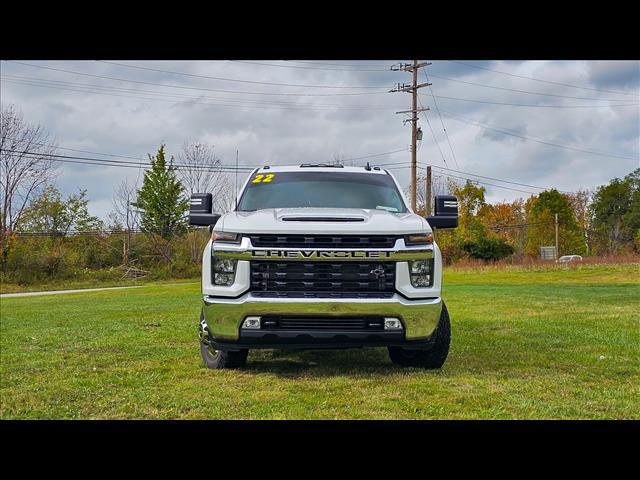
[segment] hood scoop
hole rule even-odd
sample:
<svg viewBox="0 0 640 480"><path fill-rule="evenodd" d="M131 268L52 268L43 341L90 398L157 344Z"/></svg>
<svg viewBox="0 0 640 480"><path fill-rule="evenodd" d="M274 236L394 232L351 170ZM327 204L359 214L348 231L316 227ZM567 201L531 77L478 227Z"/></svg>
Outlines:
<svg viewBox="0 0 640 480"><path fill-rule="evenodd" d="M364 222L366 218L360 217L343 217L321 216L285 216L281 217L281 221L292 222Z"/></svg>

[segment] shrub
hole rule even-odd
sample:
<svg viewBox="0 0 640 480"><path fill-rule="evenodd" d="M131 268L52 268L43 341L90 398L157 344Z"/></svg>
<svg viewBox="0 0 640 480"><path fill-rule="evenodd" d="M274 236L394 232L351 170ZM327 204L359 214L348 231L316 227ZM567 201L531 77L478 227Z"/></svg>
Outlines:
<svg viewBox="0 0 640 480"><path fill-rule="evenodd" d="M514 253L513 247L501 239L484 237L474 241L468 241L463 244L463 250L468 253L471 258L480 259L490 261L495 261L500 260Z"/></svg>

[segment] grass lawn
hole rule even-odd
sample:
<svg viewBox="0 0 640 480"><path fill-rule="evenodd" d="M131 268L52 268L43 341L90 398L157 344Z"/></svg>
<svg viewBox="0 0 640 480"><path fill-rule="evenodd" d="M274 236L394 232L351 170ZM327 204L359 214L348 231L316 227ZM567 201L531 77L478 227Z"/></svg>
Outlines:
<svg viewBox="0 0 640 480"><path fill-rule="evenodd" d="M48 291L60 290L83 289L125 286L148 285L153 285L165 283L180 283L184 282L191 283L200 283L200 278L188 279L179 279L155 280L147 278L127 279L111 278L113 279L99 279L82 278L78 279L69 279L26 285L2 282L0 284L0 294Z"/></svg>
<svg viewBox="0 0 640 480"><path fill-rule="evenodd" d="M640 266L636 265L588 265L562 268L446 270L444 295L452 318L452 346L447 362L440 372L401 368L391 364L385 349L369 349L301 352L251 351L246 370L212 371L202 367L195 334L200 305L199 284L167 285L158 284L137 289L49 296L0 299L0 418L92 418L361 419L542 419L577 418L640 419Z"/></svg>

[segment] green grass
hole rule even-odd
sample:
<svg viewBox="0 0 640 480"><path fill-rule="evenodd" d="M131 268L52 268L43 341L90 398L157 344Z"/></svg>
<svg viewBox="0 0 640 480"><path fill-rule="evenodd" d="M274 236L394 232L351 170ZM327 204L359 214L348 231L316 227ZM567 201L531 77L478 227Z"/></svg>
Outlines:
<svg viewBox="0 0 640 480"><path fill-rule="evenodd" d="M200 306L199 284L157 285L132 290L2 299L0 331L0 418L111 418L344 419L488 419L627 418L640 419L640 275L639 265L585 266L566 268L448 270L445 275L445 296L452 319L452 348L442 371L397 368L388 359L385 349L369 349L297 352L251 351L246 370L210 371L201 366L195 330Z"/></svg>
<svg viewBox="0 0 640 480"><path fill-rule="evenodd" d="M27 285L4 282L0 283L0 294L31 292L77 289L85 289L107 287L143 285L153 285L165 283L179 283L184 282L191 283L200 281L200 278L188 279L179 279L157 280L146 277L136 279L130 278L113 278L97 279L85 278L73 279L51 280L47 282L36 283Z"/></svg>

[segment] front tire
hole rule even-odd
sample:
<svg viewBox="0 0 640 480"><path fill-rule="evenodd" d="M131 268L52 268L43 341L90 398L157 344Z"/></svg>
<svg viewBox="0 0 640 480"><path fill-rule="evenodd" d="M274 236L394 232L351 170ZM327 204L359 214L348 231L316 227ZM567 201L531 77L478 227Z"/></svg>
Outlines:
<svg viewBox="0 0 640 480"><path fill-rule="evenodd" d="M206 324L204 318L204 312L201 310L200 319L200 323L198 333L200 346L200 350L204 365L210 369L240 368L246 365L248 353L248 349L244 349L237 351L229 351L215 350L211 344L211 338Z"/></svg>
<svg viewBox="0 0 640 480"><path fill-rule="evenodd" d="M240 368L246 366L248 351L247 349L236 351L230 351L214 350L210 347L200 343L200 349L204 364L208 369L217 369Z"/></svg>
<svg viewBox="0 0 640 480"><path fill-rule="evenodd" d="M388 347L389 356L393 363L406 367L416 367L430 369L438 369L442 367L448 355L450 344L450 338L451 332L449 315L445 304L443 301L441 315L439 323L435 333L436 336L434 346L428 350L412 350L399 347Z"/></svg>

